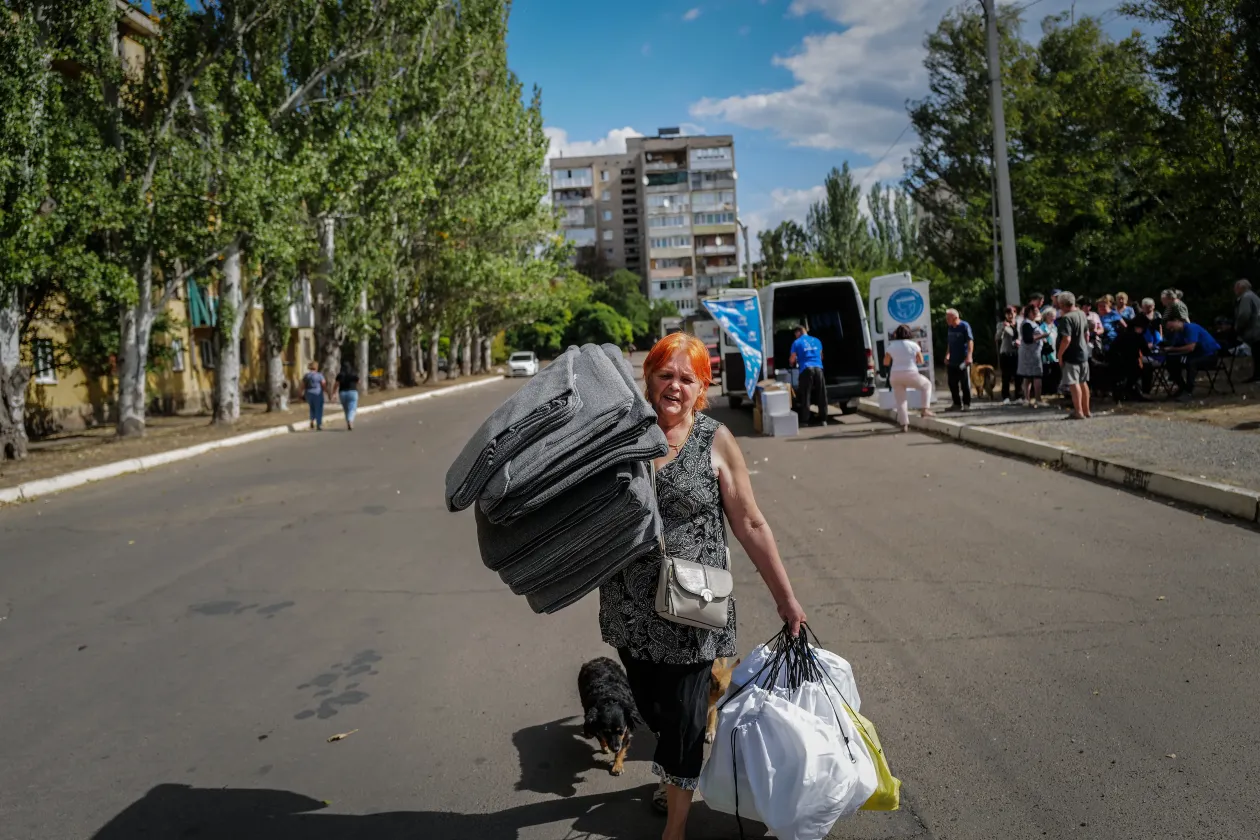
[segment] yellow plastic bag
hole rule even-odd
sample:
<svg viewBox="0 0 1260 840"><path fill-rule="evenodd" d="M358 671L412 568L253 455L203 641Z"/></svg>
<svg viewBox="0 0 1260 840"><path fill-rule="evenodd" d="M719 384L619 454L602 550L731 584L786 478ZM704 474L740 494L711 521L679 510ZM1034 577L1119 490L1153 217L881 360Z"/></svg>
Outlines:
<svg viewBox="0 0 1260 840"><path fill-rule="evenodd" d="M855 724L874 762L878 780L877 788L860 810L875 811L894 811L899 809L899 798L900 780L892 775L873 723L845 704L848 712Z"/></svg>

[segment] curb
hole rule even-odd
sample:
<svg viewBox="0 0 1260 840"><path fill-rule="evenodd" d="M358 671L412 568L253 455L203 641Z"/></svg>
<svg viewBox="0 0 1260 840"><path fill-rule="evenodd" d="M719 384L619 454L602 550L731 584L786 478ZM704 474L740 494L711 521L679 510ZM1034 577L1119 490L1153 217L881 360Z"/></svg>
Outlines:
<svg viewBox="0 0 1260 840"><path fill-rule="evenodd" d="M1070 449L988 428L937 418L910 417L911 427L972 445L1058 466L1071 471L1140 492L1156 495L1215 511L1241 520L1260 523L1260 492L1208 480L1192 478L1165 471L1142 468L1116 459L1103 459ZM874 401L860 400L859 412L874 419L895 420L895 411L880 408Z"/></svg>
<svg viewBox="0 0 1260 840"><path fill-rule="evenodd" d="M114 462L45 479L38 479L15 486L0 489L0 506L16 503L130 473L144 471L166 464L190 459L215 450L234 447L286 434L310 431L306 422L297 422L146 456ZM503 381L504 377L497 376L385 401L359 409L357 413L361 415L412 404L444 395ZM344 415L325 420L325 426L344 422Z"/></svg>

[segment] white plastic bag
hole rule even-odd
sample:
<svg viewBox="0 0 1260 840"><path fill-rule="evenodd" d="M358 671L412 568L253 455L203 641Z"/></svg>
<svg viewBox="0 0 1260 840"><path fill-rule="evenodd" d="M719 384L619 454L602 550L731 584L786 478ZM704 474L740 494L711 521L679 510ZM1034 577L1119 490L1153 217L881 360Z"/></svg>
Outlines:
<svg viewBox="0 0 1260 840"><path fill-rule="evenodd" d="M734 697L719 711L717 735L712 754L702 773L699 788L710 808L763 822L780 840L822 840L840 817L857 811L877 787L875 765L842 706L833 709L831 698L819 683L805 683L794 690L779 686L769 691L753 685Z"/></svg>
<svg viewBox="0 0 1260 840"><path fill-rule="evenodd" d="M834 687L824 683L830 692L838 690L842 699L848 703L856 713L861 711L861 700L850 663L838 655L819 647L811 646L811 650L816 660L830 678L835 683ZM755 677L767 664L775 653L765 645L759 645L733 670L728 695ZM774 685L787 686L787 674L781 671ZM758 685L766 685L766 676L765 672L758 681Z"/></svg>

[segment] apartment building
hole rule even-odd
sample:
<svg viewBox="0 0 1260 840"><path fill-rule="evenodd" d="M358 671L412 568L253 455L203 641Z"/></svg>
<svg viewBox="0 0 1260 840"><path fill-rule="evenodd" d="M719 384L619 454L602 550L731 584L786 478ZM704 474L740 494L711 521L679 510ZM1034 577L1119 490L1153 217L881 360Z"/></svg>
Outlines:
<svg viewBox="0 0 1260 840"><path fill-rule="evenodd" d="M641 275L648 299L672 299L684 317L698 311L702 297L728 286L739 273L735 156L732 136L681 136L676 129L661 129L655 137L629 138L626 155L614 157L556 158L551 161L553 201L565 210L564 232L580 248L596 248L612 268L626 268Z"/></svg>

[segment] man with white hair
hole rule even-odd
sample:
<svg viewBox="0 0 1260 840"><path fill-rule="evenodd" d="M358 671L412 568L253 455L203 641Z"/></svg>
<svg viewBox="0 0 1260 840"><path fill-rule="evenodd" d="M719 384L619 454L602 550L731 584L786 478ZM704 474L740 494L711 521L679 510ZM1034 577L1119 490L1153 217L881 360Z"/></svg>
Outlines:
<svg viewBox="0 0 1260 840"><path fill-rule="evenodd" d="M1246 382L1255 383L1260 381L1260 298L1252 289L1252 285L1248 279L1239 279L1233 287L1237 299L1235 315L1235 333L1238 340L1247 344L1251 352L1252 366L1252 375Z"/></svg>
<svg viewBox="0 0 1260 840"><path fill-rule="evenodd" d="M1061 361L1062 381L1070 393L1072 405L1069 419L1080 420L1091 417L1089 376L1090 340L1093 331L1084 312L1077 308L1074 294L1065 290L1058 295L1061 314L1057 321L1058 333L1058 354Z"/></svg>
<svg viewBox="0 0 1260 840"><path fill-rule="evenodd" d="M970 409L971 399L970 368L973 360L974 336L970 325L961 319L959 312L954 307L946 310L947 336L946 364L948 381L952 399L952 404L948 411L965 411Z"/></svg>

